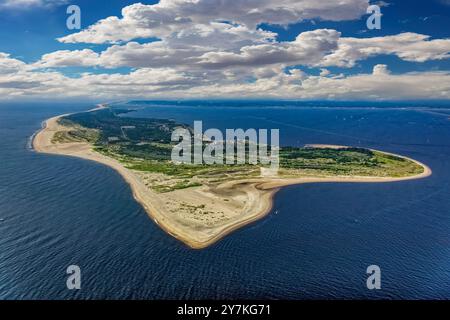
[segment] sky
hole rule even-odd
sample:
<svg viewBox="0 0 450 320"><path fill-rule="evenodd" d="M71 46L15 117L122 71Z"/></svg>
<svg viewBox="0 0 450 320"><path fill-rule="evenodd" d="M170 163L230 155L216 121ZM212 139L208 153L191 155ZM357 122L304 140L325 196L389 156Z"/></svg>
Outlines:
<svg viewBox="0 0 450 320"><path fill-rule="evenodd" d="M0 101L31 100L96 100L107 101L136 99L263 98L306 100L450 100L450 0L392 0L378 1L356 0L168 0L139 2L124 0L0 0ZM69 30L66 24L68 18L67 7L76 4L81 10L81 30ZM366 13L369 6L376 4L381 8L381 29L369 29L366 22L371 15Z"/></svg>

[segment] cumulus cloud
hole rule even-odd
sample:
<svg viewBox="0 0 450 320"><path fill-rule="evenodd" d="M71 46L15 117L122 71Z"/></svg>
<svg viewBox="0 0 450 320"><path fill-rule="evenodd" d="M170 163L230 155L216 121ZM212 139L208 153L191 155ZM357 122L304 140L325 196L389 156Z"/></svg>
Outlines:
<svg viewBox="0 0 450 320"><path fill-rule="evenodd" d="M432 72L408 73L400 75L386 74L361 74L337 77L307 76L300 72L280 75L269 79L260 79L254 83L221 85L195 88L190 92L193 96L197 95L201 96L218 97L222 94L229 96L252 97L266 97L296 99L369 100L402 100L425 99L450 99L450 72Z"/></svg>
<svg viewBox="0 0 450 320"><path fill-rule="evenodd" d="M395 55L406 61L421 62L446 59L450 57L450 39L435 39L431 40L429 36L415 33L406 33L390 36L367 38L356 38L342 37L338 30L320 29L300 33L295 40L290 42L278 42L274 33L258 30L251 30L244 26L225 23L213 23L209 25L201 25L178 34L169 36L160 41L141 44L136 42L129 42L123 45L113 45L99 54L91 50L73 51L60 51L45 55L36 65L51 67L80 65L89 67L96 65L107 68L126 67L155 67L202 68L207 70L243 67L250 68L274 65L284 66L297 65L328 67L333 66L351 68L359 61L378 55Z"/></svg>
<svg viewBox="0 0 450 320"><path fill-rule="evenodd" d="M385 65L376 65L372 73L347 76L330 76L325 73L317 76L309 75L298 69L290 70L287 74L277 67L255 68L255 81L244 81L232 71L225 70L203 73L199 71L185 72L172 68L141 68L126 74L101 74L83 73L79 77L71 78L54 71L29 70L19 63L15 72L0 73L0 94L2 98L52 98L124 99L171 98L175 97L184 98L213 97L221 98L238 96L244 98L270 97L288 99L369 99L378 100L413 99L450 99L450 72L421 72L401 74L391 74Z"/></svg>
<svg viewBox="0 0 450 320"><path fill-rule="evenodd" d="M87 67L91 66L95 66L99 64L99 55L93 51L89 49L84 49L82 50L76 50L72 51L68 50L62 50L43 55L40 61L32 65L35 68L67 67L78 66L83 66Z"/></svg>
<svg viewBox="0 0 450 320"><path fill-rule="evenodd" d="M88 57L82 56L77 60L82 66L96 65L107 68L126 67L140 68L165 67L174 67L184 70L188 68L202 68L206 70L227 69L299 65L326 67L336 66L349 68L355 66L357 62L376 55L393 54L406 61L420 62L445 59L449 57L450 39L437 39L431 40L429 36L413 33L404 33L392 36L368 38L354 38L340 37L339 31L322 29L302 33L292 42L276 42L276 34L258 29L257 25L262 22L285 25L305 19L318 18L329 20L343 20L357 18L364 14L368 4L367 0L320 1L310 0L280 0L275 6L272 0L162 0L156 5L133 4L122 9L122 18L108 17L82 31L59 39L61 42L70 43L84 42L89 43L113 43L140 38L157 37L159 41L141 44L136 42L113 45L96 57L92 51ZM59 62L43 61L43 64L59 66L66 60L62 58ZM69 61L76 62L77 58L73 57Z"/></svg>
<svg viewBox="0 0 450 320"><path fill-rule="evenodd" d="M438 39L430 40L430 36L414 33L402 33L397 35L380 37L366 38L341 38L339 41L339 47L334 53L328 56L322 61L321 66L328 66L353 67L357 61L363 60L373 56L387 54L395 55L406 61L417 62L424 62L430 60L440 60L450 58L450 39Z"/></svg>
<svg viewBox="0 0 450 320"><path fill-rule="evenodd" d="M138 3L123 8L121 18L113 16L104 19L80 32L59 38L62 43L112 43L122 41L128 41L139 38L148 38L152 37L161 38L200 25L208 24L213 21L227 21L246 26L253 30L258 24L263 23L286 25L307 19L320 18L318 19L337 21L356 19L364 15L368 6L368 0L342 0L338 2L334 0L279 0L275 2L270 0L161 0L158 4L148 5Z"/></svg>
<svg viewBox="0 0 450 320"><path fill-rule="evenodd" d="M193 67L202 55L212 51L237 51L244 46L275 42L275 34L261 30L251 30L244 26L213 22L207 25L199 25L195 27L167 37L160 41L142 44L135 42L129 42L124 45L114 45L110 47L102 53L100 64L106 67L113 68L117 66L143 67L170 66L183 65Z"/></svg>
<svg viewBox="0 0 450 320"><path fill-rule="evenodd" d="M275 42L275 34L260 30L251 31L244 26L224 23L213 23L209 25L202 25L177 35L168 37L160 41L141 44L136 42L129 42L123 45L113 45L99 54L89 49L73 51L59 51L44 55L39 62L35 63L35 67L92 66L96 65L107 68L128 67L167 67L215 69L244 66L248 68L278 64L298 64L311 65L319 63L324 57L336 49L340 33L334 30L322 29L301 33L293 42Z"/></svg>
<svg viewBox="0 0 450 320"><path fill-rule="evenodd" d="M374 66L373 71L373 75L376 75L380 76L385 75L389 75L390 73L390 72L387 65L381 64L377 64L379 65Z"/></svg>
<svg viewBox="0 0 450 320"><path fill-rule="evenodd" d="M155 5L136 4L123 8L121 17L108 17L82 31L59 39L64 43L110 43L103 51L95 51L96 46L74 50L61 50L44 54L39 61L27 64L4 53L0 53L0 98L33 97L63 98L68 97L106 99L188 98L205 97L269 97L302 99L450 99L450 72L429 72L393 74L385 64L374 65L372 72L365 74L331 74L329 67L353 67L360 61L379 55L394 55L406 61L421 62L450 58L450 39L433 39L426 35L411 33L369 38L342 37L338 30L320 29L302 32L293 41L278 41L275 33L257 28L261 22L284 25L306 19L320 19L338 21L358 18L366 12L368 0L280 0L276 2L265 0L163 0ZM85 67L84 72L71 77L64 74L64 67ZM317 68L319 75L309 75L304 67ZM114 70L123 67L132 68L125 75ZM136 38L154 38L145 43L136 42ZM18 0L41 3L47 2L42 0Z"/></svg>
<svg viewBox="0 0 450 320"><path fill-rule="evenodd" d="M23 62L19 60L11 58L9 54L0 52L0 75L14 73L26 68L26 64Z"/></svg>
<svg viewBox="0 0 450 320"><path fill-rule="evenodd" d="M337 48L337 42L341 34L334 30L322 29L302 33L292 42L276 43L248 46L241 48L239 53L227 52L209 52L200 57L200 64L206 67L217 67L222 68L239 65L244 65L249 67L256 66L276 64L295 64L311 65L319 62L328 53L330 53Z"/></svg>
<svg viewBox="0 0 450 320"><path fill-rule="evenodd" d="M122 98L126 96L133 97L141 97L168 92L184 91L194 86L202 84L192 77L169 68L158 69L144 68L132 72L128 74L98 74L84 73L77 77L73 78L65 76L58 72L52 71L21 71L16 73L6 74L0 74L0 94L3 99L22 97L60 98L71 97L90 99L94 98L105 99Z"/></svg>

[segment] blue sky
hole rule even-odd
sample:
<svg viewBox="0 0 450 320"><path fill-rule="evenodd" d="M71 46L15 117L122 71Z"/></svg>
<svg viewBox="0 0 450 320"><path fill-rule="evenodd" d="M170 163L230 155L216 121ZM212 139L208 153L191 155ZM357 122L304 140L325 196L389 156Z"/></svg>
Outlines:
<svg viewBox="0 0 450 320"><path fill-rule="evenodd" d="M27 62L32 62L39 59L42 55L51 51L84 48L84 45L72 45L62 44L55 39L72 32L66 28L66 20L68 16L66 13L67 5L72 4L80 6L82 13L82 27L86 27L106 17L121 14L121 9L126 6L137 2L137 1L117 0L100 1L98 0L85 0L83 1L70 1L63 5L54 6L48 7L32 6L28 8L16 8L5 10L0 10L2 14L0 21L0 37L2 40L0 44L0 52L8 52L17 57L21 57ZM158 1L138 1L148 4L156 3ZM96 50L100 50L106 46L92 46Z"/></svg>
<svg viewBox="0 0 450 320"><path fill-rule="evenodd" d="M356 37L367 37L393 35L404 32L414 32L432 36L434 38L450 38L450 0L446 6L445 1L433 0L424 1L422 0L401 0L399 1L386 1L389 7L382 7L383 18L382 19L382 30L367 30L365 24L368 14L359 20L354 20L342 22L316 21L306 21L302 23L296 23L288 28L284 28L279 26L265 26L270 30L276 31L279 35L279 40L284 41L289 41L295 38L298 33L319 28L329 28L339 30L343 36ZM392 72L422 71L435 69L436 70L450 70L450 60L430 61L424 63L406 62L394 56L386 55L384 56L371 58L366 61L361 62L359 66L353 70L346 71L356 73L370 70L372 66L381 63L388 63Z"/></svg>
<svg viewBox="0 0 450 320"><path fill-rule="evenodd" d="M233 97L271 97L295 99L375 99L384 100L409 99L408 86L411 86L411 99L450 99L449 81L450 63L448 58L450 50L450 0L408 1L370 1L382 7L382 30L368 30L366 26L367 15L363 10L370 4L365 0L344 0L344 5L329 0L320 5L311 0L283 1L283 9L277 8L278 1L261 0L261 7L251 7L254 1L236 0L221 9L214 3L219 0L200 0L198 5L173 0L153 1L141 1L142 5L134 5L135 1L0 0L0 58L0 92L4 99L13 99L60 96L69 91L73 99L114 96L122 98ZM67 30L66 25L66 7L76 3L81 9L82 30ZM118 17L105 23L98 22L109 17ZM124 17L121 12L126 7L130 8ZM392 83L391 87L383 87L383 83Z"/></svg>

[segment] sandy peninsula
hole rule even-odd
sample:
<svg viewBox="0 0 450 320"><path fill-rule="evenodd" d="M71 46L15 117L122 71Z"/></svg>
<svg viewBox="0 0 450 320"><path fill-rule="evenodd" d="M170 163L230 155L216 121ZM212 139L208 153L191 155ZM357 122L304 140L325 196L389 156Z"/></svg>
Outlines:
<svg viewBox="0 0 450 320"><path fill-rule="evenodd" d="M53 143L53 138L56 132L66 131L71 129L59 124L57 120L67 115L62 115L47 120L40 131L35 136L31 144L36 152L49 154L71 156L98 162L108 166L117 171L131 187L134 197L143 207L151 218L164 230L190 247L196 249L205 248L213 244L228 234L265 216L271 211L274 196L279 189L284 186L308 183L343 182L348 183L381 183L425 178L432 174L431 168L417 161L408 158L424 168L423 173L415 176L400 178L362 177L355 176L349 177L310 177L291 178L259 177L225 182L213 188L205 186L174 191L167 194L156 193L147 187L146 180L162 178L155 176L151 176L125 168L123 164L116 160L94 151L90 144L81 142L69 143ZM210 212L208 218L197 215L189 215L189 210L200 206L205 213ZM106 107L100 104L99 108Z"/></svg>

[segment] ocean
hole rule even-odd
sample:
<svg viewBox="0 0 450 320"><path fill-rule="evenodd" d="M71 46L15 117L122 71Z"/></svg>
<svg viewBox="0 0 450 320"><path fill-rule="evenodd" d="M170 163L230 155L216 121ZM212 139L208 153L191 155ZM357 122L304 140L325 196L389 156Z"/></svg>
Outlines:
<svg viewBox="0 0 450 320"><path fill-rule="evenodd" d="M29 139L45 119L55 115L91 109L91 104L24 103L0 104L0 299L450 299L450 107L422 108L406 104L322 103L292 104L285 102L198 102L192 103L131 103L138 110L126 116L169 118L188 124L202 119L204 128L257 128L280 129L281 145L328 144L368 147L412 157L432 167L433 175L427 179L383 184L359 184L329 183L292 186L283 189L276 195L272 212L265 218L233 233L207 249L192 250L163 232L134 200L129 187L115 171L100 164L70 157L37 154L29 147ZM70 291L66 287L66 267L76 264L81 268L81 290ZM375 264L381 267L382 290L368 290L366 268Z"/></svg>

